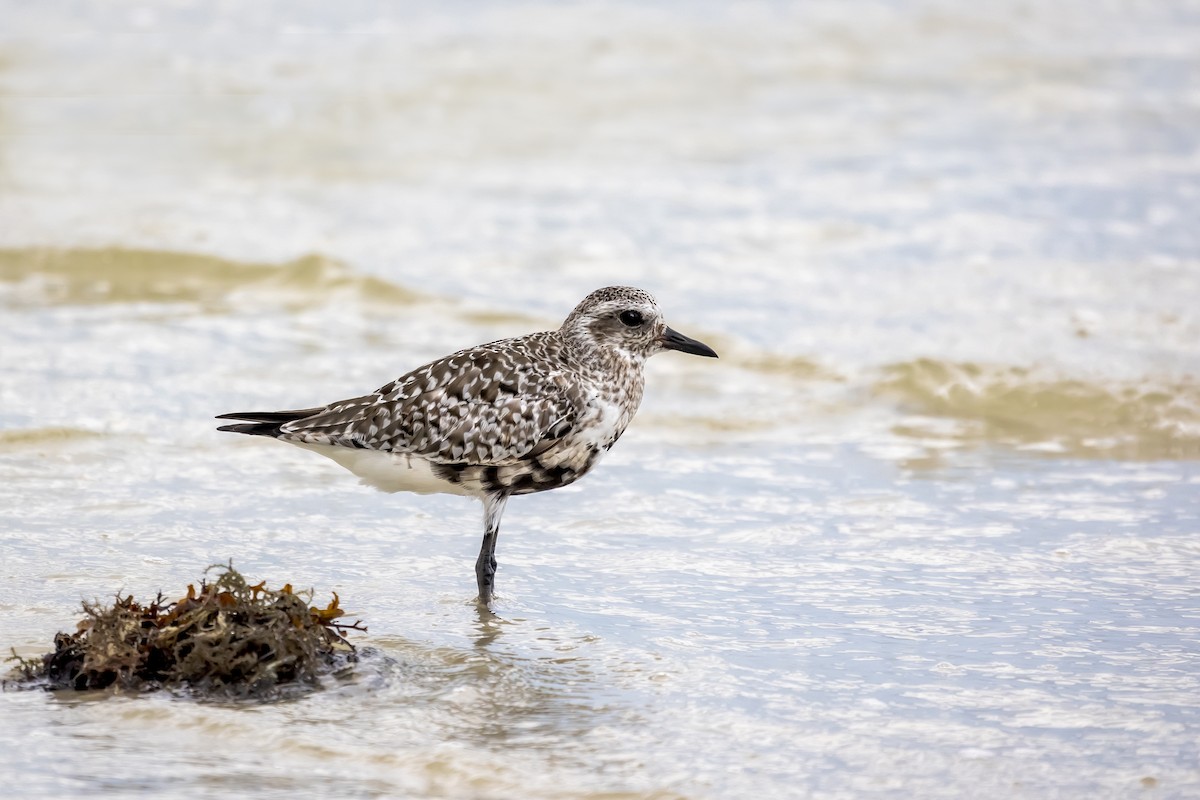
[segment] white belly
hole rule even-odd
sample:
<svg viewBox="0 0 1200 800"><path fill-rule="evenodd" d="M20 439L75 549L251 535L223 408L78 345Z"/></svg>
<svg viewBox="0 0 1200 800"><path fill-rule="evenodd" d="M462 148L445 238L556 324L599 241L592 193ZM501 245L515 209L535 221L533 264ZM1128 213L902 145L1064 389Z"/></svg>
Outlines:
<svg viewBox="0 0 1200 800"><path fill-rule="evenodd" d="M385 492L411 492L421 494L446 493L467 496L478 495L467 487L438 478L433 472L429 462L418 456L330 445L290 442L299 447L318 453L331 459L358 477L362 483Z"/></svg>

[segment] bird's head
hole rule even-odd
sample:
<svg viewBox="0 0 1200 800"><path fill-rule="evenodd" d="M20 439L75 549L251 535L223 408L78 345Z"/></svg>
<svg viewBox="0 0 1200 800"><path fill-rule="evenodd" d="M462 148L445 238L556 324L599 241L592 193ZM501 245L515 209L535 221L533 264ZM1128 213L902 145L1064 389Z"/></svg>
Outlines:
<svg viewBox="0 0 1200 800"><path fill-rule="evenodd" d="M707 357L717 357L717 353L705 344L677 332L667 326L653 297L645 291L632 287L614 286L596 290L579 303L564 322L561 331L570 341L586 350L617 356L626 361L643 362L651 356L664 350L674 350Z"/></svg>

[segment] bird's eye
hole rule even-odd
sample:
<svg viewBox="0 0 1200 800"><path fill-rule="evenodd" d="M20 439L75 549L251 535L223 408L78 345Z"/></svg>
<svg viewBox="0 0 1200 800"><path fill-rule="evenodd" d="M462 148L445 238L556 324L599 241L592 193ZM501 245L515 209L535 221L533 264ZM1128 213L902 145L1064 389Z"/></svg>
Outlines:
<svg viewBox="0 0 1200 800"><path fill-rule="evenodd" d="M644 321L643 315L639 312L634 310L627 310L619 313L619 318L622 323L629 327L636 327L642 324Z"/></svg>

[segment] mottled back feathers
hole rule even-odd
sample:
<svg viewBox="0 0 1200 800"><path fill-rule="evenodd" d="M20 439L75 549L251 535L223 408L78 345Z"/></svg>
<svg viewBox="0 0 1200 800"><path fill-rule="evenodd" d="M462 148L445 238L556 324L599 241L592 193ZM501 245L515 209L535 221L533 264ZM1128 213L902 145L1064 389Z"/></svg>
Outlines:
<svg viewBox="0 0 1200 800"><path fill-rule="evenodd" d="M566 364L555 358L549 332L491 343L455 353L404 375L369 395L334 403L311 416L281 424L278 437L284 440L408 453L442 464L507 464L521 459L563 437L587 405L586 391L565 372Z"/></svg>

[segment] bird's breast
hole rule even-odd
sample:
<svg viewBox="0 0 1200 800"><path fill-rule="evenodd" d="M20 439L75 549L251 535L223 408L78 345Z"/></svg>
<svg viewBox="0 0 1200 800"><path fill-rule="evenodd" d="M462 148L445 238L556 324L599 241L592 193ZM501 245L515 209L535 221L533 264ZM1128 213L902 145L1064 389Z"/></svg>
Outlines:
<svg viewBox="0 0 1200 800"><path fill-rule="evenodd" d="M593 448L606 451L611 448L624 431L632 417L633 412L623 404L600 395L592 399L570 438L572 446L587 449Z"/></svg>

